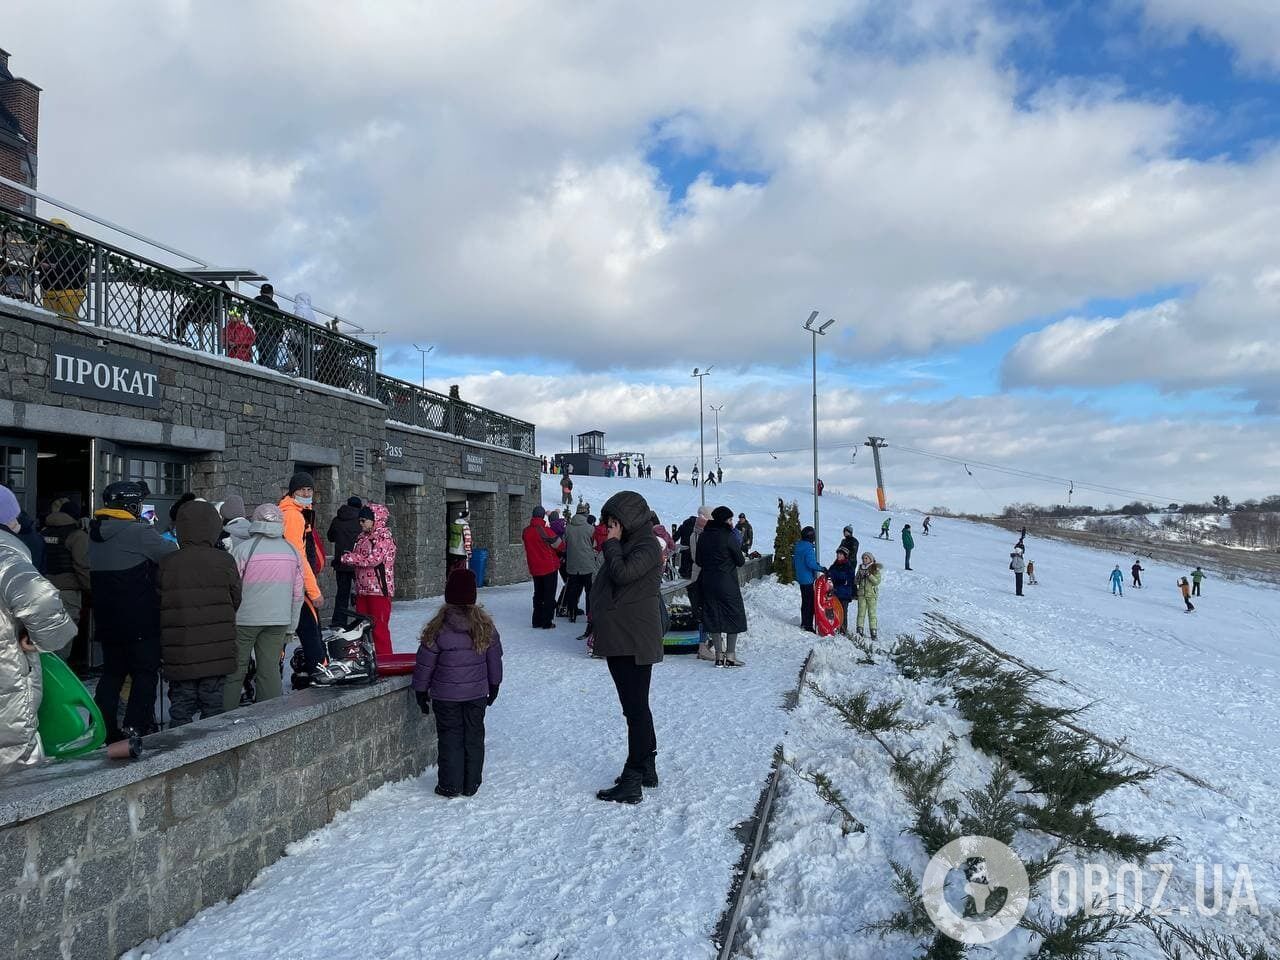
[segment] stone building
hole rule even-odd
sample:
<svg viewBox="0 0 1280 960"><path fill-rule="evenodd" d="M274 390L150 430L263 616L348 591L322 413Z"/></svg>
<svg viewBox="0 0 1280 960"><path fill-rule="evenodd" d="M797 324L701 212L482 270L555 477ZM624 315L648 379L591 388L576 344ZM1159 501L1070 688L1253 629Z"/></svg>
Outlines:
<svg viewBox="0 0 1280 960"><path fill-rule="evenodd" d="M397 596L407 599L441 594L449 512L468 504L475 547L489 551L487 582L499 585L528 579L519 534L540 494L533 425L376 373L374 347L251 303L243 298L36 219L0 209L0 268L9 282L0 287L0 481L11 487L32 516L42 516L54 498L69 497L87 511L100 505L102 489L117 479L144 479L154 494L148 502L161 526L168 526L168 509L186 490L215 501L237 492L249 506L280 499L290 474L304 468L316 479L317 526L323 535L337 506L350 495L388 502L398 543ZM42 286L49 249L62 250L73 241L77 289L51 302ZM257 327L257 351L239 346L227 330L243 316ZM270 333L278 344L268 359L261 350ZM73 283L61 268L59 285ZM289 365L274 360L291 353Z"/></svg>
<svg viewBox="0 0 1280 960"><path fill-rule="evenodd" d="M26 79L14 77L8 67L9 53L0 49L0 176L22 183L34 189L36 185L40 88ZM34 212L34 199L0 183L0 204L31 213Z"/></svg>

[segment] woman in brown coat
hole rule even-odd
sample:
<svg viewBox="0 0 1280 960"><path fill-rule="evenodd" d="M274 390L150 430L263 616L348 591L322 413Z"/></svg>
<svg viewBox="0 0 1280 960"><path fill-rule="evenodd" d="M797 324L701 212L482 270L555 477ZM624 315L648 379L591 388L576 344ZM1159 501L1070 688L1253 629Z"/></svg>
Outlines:
<svg viewBox="0 0 1280 960"><path fill-rule="evenodd" d="M206 718L223 712L223 681L237 669L235 613L241 602L241 583L233 556L215 546L222 535L221 516L211 503L197 499L180 507L175 523L181 548L159 561L160 618L165 678L170 682L170 718L173 728L190 722L197 712Z"/></svg>

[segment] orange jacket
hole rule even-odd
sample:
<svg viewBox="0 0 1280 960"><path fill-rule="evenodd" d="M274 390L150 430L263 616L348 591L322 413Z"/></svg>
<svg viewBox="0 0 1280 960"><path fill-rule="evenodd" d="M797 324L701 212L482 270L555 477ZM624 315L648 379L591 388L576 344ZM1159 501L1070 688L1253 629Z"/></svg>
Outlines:
<svg viewBox="0 0 1280 960"><path fill-rule="evenodd" d="M1185 580L1180 580L1178 584L1181 592L1184 598L1188 598L1191 593L1191 588L1190 583Z"/></svg>
<svg viewBox="0 0 1280 960"><path fill-rule="evenodd" d="M287 495L278 503L284 519L283 530L284 539L294 546L303 558L302 566L305 592L308 599L314 603L322 596L310 563L306 560L307 554L305 541L310 532L302 509L292 496Z"/></svg>

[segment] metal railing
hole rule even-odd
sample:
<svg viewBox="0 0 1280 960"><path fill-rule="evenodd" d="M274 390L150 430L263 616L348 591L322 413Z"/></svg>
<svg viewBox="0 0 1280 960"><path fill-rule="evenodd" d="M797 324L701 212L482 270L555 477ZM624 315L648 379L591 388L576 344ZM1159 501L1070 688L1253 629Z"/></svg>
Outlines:
<svg viewBox="0 0 1280 960"><path fill-rule="evenodd" d="M472 440L531 454L535 452L535 428L533 424L379 373L377 377L377 399L387 407L388 419Z"/></svg>
<svg viewBox="0 0 1280 960"><path fill-rule="evenodd" d="M72 320L158 339L205 353L249 362L297 377L371 396L375 393L376 349L368 344L294 316L271 306L111 245L14 210L0 207L0 295L39 305Z"/></svg>

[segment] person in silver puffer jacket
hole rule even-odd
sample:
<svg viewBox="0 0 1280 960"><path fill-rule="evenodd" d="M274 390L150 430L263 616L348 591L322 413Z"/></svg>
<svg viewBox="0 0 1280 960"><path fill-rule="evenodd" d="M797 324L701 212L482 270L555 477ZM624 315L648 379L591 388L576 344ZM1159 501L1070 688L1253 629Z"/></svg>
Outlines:
<svg viewBox="0 0 1280 960"><path fill-rule="evenodd" d="M38 734L38 712L42 693L39 649L57 650L76 635L76 626L64 610L57 588L34 568L28 548L17 536L19 507L13 492L0 485L0 779L20 766L33 764L43 759Z"/></svg>

